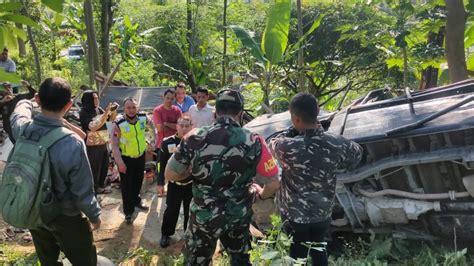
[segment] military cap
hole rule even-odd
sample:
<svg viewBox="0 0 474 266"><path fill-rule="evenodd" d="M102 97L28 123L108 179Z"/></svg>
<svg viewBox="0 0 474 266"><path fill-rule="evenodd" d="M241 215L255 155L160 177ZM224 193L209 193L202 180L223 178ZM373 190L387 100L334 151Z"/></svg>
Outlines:
<svg viewBox="0 0 474 266"><path fill-rule="evenodd" d="M218 92L216 98L216 103L222 101L226 101L233 102L239 104L243 109L244 105L244 99L240 92L230 89L225 89Z"/></svg>

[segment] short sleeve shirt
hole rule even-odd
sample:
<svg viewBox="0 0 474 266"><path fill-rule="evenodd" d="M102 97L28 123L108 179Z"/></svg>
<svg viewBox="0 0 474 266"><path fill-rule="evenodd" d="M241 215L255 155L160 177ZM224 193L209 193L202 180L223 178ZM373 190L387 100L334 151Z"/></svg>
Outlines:
<svg viewBox="0 0 474 266"><path fill-rule="evenodd" d="M162 125L164 128L164 122L173 123L177 123L178 119L180 118L182 114L180 109L172 104L171 109L166 109L163 104L154 109L152 118L154 123L157 125ZM177 133L175 129L165 128L167 129L157 133L156 140L156 147L159 148L161 147L161 143L164 138L172 136Z"/></svg>
<svg viewBox="0 0 474 266"><path fill-rule="evenodd" d="M190 107L195 104L193 98L188 95L186 95L182 104L179 103L175 100L173 103L174 106L178 107L181 111L182 113L186 113L188 112Z"/></svg>

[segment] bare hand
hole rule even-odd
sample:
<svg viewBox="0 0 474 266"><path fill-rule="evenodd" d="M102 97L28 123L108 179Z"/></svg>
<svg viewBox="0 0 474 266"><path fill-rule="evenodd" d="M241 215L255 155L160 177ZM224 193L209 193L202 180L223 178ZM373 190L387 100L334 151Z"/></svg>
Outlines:
<svg viewBox="0 0 474 266"><path fill-rule="evenodd" d="M15 96L13 95L8 95L4 97L3 100L4 102L8 102L15 98Z"/></svg>
<svg viewBox="0 0 474 266"><path fill-rule="evenodd" d="M100 228L101 224L101 221L99 217L99 220L95 223L91 223L92 227L92 230L96 230Z"/></svg>
<svg viewBox="0 0 474 266"><path fill-rule="evenodd" d="M105 113L109 114L111 111L111 110L113 103L109 102L109 103L106 108Z"/></svg>
<svg viewBox="0 0 474 266"><path fill-rule="evenodd" d="M29 82L25 80L21 80L21 84L25 87L29 87L30 85L30 83Z"/></svg>
<svg viewBox="0 0 474 266"><path fill-rule="evenodd" d="M165 196L164 191L164 186L160 185L158 185L156 190L159 197L161 197Z"/></svg>
<svg viewBox="0 0 474 266"><path fill-rule="evenodd" d="M255 193L260 194L263 190L263 188L259 185L257 183L253 183L251 186L251 190Z"/></svg>
<svg viewBox="0 0 474 266"><path fill-rule="evenodd" d="M126 165L122 162L121 163L117 163L119 172L125 174L127 169Z"/></svg>
<svg viewBox="0 0 474 266"><path fill-rule="evenodd" d="M152 152L153 151L153 147L149 142L147 145L147 152Z"/></svg>

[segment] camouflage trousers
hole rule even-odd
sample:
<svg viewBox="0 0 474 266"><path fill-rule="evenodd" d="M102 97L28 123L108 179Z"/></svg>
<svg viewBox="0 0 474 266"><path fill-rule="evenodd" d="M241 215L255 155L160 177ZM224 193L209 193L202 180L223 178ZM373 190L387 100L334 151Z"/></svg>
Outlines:
<svg viewBox="0 0 474 266"><path fill-rule="evenodd" d="M251 265L248 252L250 248L249 224L247 223L237 224L233 226L222 226L225 227L229 227L228 229L218 228L207 228L204 226L195 222L192 216L191 221L186 232L185 239L185 244L184 255L185 261L184 265L210 265L216 246L217 240L220 240L225 250L231 257L231 265Z"/></svg>

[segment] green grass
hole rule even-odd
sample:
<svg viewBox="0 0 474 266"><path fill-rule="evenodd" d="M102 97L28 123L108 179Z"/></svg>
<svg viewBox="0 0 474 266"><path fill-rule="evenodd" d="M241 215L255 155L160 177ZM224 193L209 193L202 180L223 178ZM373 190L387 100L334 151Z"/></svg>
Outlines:
<svg viewBox="0 0 474 266"><path fill-rule="evenodd" d="M420 241L412 241L396 239L384 236L374 236L370 240L358 238L347 240L342 247L341 253L337 257L331 256L329 259L329 265L336 266L356 266L415 265L423 265L462 266L473 265L473 261L466 249L455 251L433 243L427 243ZM254 240L252 244L253 250L251 254L254 265L262 266L271 265L286 265L288 241L275 227L269 231L269 236L263 241L258 242ZM137 265L150 265L153 259L158 260L159 265L183 265L183 258L182 254L179 258L173 258L163 253L159 253L155 250L148 250L141 247L130 252L121 255L118 263L129 262L133 262ZM6 244L0 244L0 265L39 265L35 253L26 253ZM228 256L225 253L214 261L213 265L225 266L230 265Z"/></svg>
<svg viewBox="0 0 474 266"><path fill-rule="evenodd" d="M0 265L8 264L19 265L34 265L38 264L37 262L37 258L35 253L27 253L23 251L18 250L13 247L6 244L0 244Z"/></svg>

